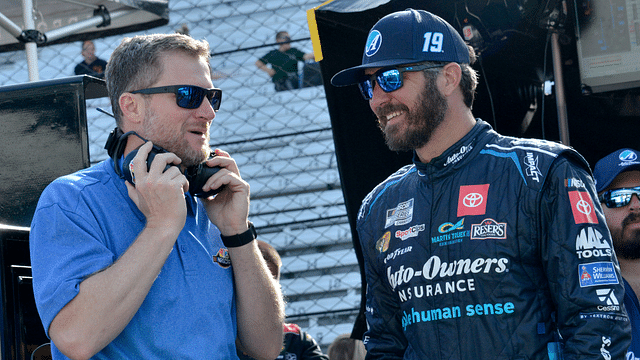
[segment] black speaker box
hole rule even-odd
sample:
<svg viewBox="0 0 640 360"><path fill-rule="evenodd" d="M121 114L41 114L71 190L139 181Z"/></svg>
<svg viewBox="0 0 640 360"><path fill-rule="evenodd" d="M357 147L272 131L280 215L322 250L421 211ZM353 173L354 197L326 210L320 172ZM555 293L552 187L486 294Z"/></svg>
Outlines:
<svg viewBox="0 0 640 360"><path fill-rule="evenodd" d="M89 157L88 136L85 99L107 96L104 80L82 75L65 78L27 83L0 87L0 152L3 162L0 172L0 224L19 226L29 226L39 197L43 189L56 178L89 166Z"/></svg>

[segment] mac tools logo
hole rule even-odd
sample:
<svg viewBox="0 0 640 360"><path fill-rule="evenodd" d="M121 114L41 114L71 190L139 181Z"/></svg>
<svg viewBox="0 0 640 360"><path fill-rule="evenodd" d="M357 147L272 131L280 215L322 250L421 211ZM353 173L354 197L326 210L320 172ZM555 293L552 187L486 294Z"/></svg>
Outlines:
<svg viewBox="0 0 640 360"><path fill-rule="evenodd" d="M588 227L581 230L576 239L576 253L579 259L584 259L594 257L608 256L609 257L613 254L610 246L598 230L592 227Z"/></svg>
<svg viewBox="0 0 640 360"><path fill-rule="evenodd" d="M376 54L380 48L382 43L382 35L378 30L374 30L369 34L365 47L365 56L370 57Z"/></svg>

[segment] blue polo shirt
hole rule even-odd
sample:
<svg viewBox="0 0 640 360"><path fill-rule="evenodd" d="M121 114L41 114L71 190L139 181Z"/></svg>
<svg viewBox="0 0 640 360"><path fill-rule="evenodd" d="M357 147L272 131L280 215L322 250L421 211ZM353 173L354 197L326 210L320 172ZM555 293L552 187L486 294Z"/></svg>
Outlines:
<svg viewBox="0 0 640 360"><path fill-rule="evenodd" d="M138 311L120 335L92 359L202 359L211 357L236 359L236 312L232 270L226 248L222 244L219 231L209 220L201 201L187 195L187 216L186 223L160 273ZM55 180L42 193L31 225L30 246L34 293L39 313L47 333L52 320L64 306L78 294L80 283L90 275L111 265L130 247L145 226L145 217L129 197L124 181L114 173L113 160L109 159L89 168ZM53 359L67 359L56 348L52 343Z"/></svg>

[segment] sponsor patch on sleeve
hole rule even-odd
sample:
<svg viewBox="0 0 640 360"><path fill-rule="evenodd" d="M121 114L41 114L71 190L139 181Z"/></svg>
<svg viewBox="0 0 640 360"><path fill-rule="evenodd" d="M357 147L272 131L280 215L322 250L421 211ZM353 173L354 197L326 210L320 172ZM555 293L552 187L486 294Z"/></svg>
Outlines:
<svg viewBox="0 0 640 360"><path fill-rule="evenodd" d="M618 284L619 282L612 262L594 262L590 263L578 264L578 271L580 287L585 287L603 285Z"/></svg>
<svg viewBox="0 0 640 360"><path fill-rule="evenodd" d="M569 191L568 193L571 205L571 208L575 223L580 224L585 223L598 224L598 219L594 207L593 202L588 192L580 191Z"/></svg>

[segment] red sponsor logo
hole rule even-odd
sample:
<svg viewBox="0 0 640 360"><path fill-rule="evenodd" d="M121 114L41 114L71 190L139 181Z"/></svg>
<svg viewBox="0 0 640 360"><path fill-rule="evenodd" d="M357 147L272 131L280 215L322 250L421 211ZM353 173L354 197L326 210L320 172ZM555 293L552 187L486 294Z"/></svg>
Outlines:
<svg viewBox="0 0 640 360"><path fill-rule="evenodd" d="M598 221L593 203L593 202L588 192L578 191L570 191L568 193L571 205L571 208L575 223L578 224L585 223L598 224Z"/></svg>
<svg viewBox="0 0 640 360"><path fill-rule="evenodd" d="M476 185L460 186L457 212L457 216L460 217L467 215L484 215L486 211L487 196L490 183L481 185Z"/></svg>

